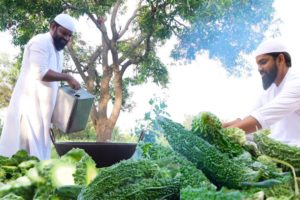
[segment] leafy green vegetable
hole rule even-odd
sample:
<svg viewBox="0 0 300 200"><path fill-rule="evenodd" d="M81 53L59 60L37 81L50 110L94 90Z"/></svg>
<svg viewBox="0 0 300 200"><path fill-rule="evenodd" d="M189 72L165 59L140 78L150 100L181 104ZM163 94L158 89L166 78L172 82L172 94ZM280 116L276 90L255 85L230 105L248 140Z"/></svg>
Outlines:
<svg viewBox="0 0 300 200"><path fill-rule="evenodd" d="M26 200L22 197L14 194L14 193L10 193L0 198L2 200Z"/></svg>
<svg viewBox="0 0 300 200"><path fill-rule="evenodd" d="M38 160L35 156L31 156L24 150L20 150L10 157L0 156L0 198L7 199L9 198L14 199L32 199L34 194L35 184L26 176L27 172L30 168L34 167Z"/></svg>
<svg viewBox="0 0 300 200"><path fill-rule="evenodd" d="M39 160L38 158L34 156L30 156L27 151L23 150L21 150L17 151L14 155L11 155L13 156L9 159L13 160L17 161L15 162L19 164L23 162L23 161L34 160L38 161Z"/></svg>
<svg viewBox="0 0 300 200"><path fill-rule="evenodd" d="M81 149L73 149L70 151L61 158L63 160L69 160L76 163L76 170L74 174L73 173L74 180L77 185L88 185L96 176L98 172L95 161L83 150Z"/></svg>
<svg viewBox="0 0 300 200"><path fill-rule="evenodd" d="M16 160L3 156L0 155L0 166L6 165L7 166L16 166L18 164Z"/></svg>
<svg viewBox="0 0 300 200"><path fill-rule="evenodd" d="M222 124L218 117L212 113L210 112L201 112L201 113L194 117L192 121L192 132L205 140L216 147L217 149L223 153L226 153L231 158L239 155L243 153L244 153L244 149L237 143L236 144L235 140L232 141L231 139L228 135L224 133L224 129L222 128Z"/></svg>
<svg viewBox="0 0 300 200"><path fill-rule="evenodd" d="M1 168L5 171L6 177L7 180L5 181L13 180L17 178L22 176L22 175L19 168L16 166L8 166L2 165Z"/></svg>
<svg viewBox="0 0 300 200"><path fill-rule="evenodd" d="M242 130L242 129L235 127L229 127L231 128L227 128L223 129L223 132L231 141L236 143L240 145L240 146L244 146L245 145L247 141L246 139L246 135L245 131Z"/></svg>
<svg viewBox="0 0 300 200"><path fill-rule="evenodd" d="M71 150L59 159L52 159L39 162L35 169L30 169L28 175L38 185L37 190L35 196L36 199L50 198L58 198L59 194L56 193L58 188L65 186L85 186L89 184L96 176L98 174L95 162L92 159L84 150L75 148Z"/></svg>
<svg viewBox="0 0 300 200"><path fill-rule="evenodd" d="M27 170L28 169L34 166L38 160L37 158L33 156L29 156L27 152L24 150L20 150L10 157L8 157L0 156L0 181L5 183L11 180L14 180L25 175Z"/></svg>
<svg viewBox="0 0 300 200"><path fill-rule="evenodd" d="M24 176L20 177L15 180L12 180L0 186L0 198L7 196L9 194L14 194L23 198L26 200L31 200L33 196L34 192L34 186L28 177Z"/></svg>
<svg viewBox="0 0 300 200"><path fill-rule="evenodd" d="M33 170L31 171L34 179L39 181L40 182L35 182L37 185L37 189L35 193L34 199L46 199L57 198L57 195L55 193L55 189L62 186L69 185L73 185L75 184L73 174L75 173L76 169L76 165L72 162L59 159L53 159L49 160L41 161L37 166L37 172L38 172L37 176L33 176L36 175Z"/></svg>
<svg viewBox="0 0 300 200"><path fill-rule="evenodd" d="M5 170L1 168L1 165L0 167L0 182L4 182L6 179L6 171Z"/></svg>
<svg viewBox="0 0 300 200"><path fill-rule="evenodd" d="M21 162L18 166L18 167L20 170L22 174L26 174L26 173L29 169L34 167L38 162L37 160L28 160Z"/></svg>

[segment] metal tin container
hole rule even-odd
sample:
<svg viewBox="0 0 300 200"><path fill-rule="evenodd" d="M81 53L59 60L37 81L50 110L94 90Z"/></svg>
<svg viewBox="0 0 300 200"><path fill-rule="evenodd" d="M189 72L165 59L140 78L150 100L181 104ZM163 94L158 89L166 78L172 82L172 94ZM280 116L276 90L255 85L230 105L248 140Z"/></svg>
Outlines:
<svg viewBox="0 0 300 200"><path fill-rule="evenodd" d="M78 90L74 90L67 86L63 86L59 88L55 107L53 112L52 121L53 125L64 133L68 133L80 131L85 129L92 105L94 100L94 96L82 88Z"/></svg>

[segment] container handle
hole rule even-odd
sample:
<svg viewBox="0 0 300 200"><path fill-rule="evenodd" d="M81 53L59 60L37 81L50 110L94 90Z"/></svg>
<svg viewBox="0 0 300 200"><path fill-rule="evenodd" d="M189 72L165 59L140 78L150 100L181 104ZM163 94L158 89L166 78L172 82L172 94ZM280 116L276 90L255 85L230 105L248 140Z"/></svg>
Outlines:
<svg viewBox="0 0 300 200"><path fill-rule="evenodd" d="M80 91L78 90L76 91L75 91L73 95L76 97L80 97Z"/></svg>
<svg viewBox="0 0 300 200"><path fill-rule="evenodd" d="M142 141L144 138L145 132L146 131L142 130L140 135L138 139L138 142Z"/></svg>

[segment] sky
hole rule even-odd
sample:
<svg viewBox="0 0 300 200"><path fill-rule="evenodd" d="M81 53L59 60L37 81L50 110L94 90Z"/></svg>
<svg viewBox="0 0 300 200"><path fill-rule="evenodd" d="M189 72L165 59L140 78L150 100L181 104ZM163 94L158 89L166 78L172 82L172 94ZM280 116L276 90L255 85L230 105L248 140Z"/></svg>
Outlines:
<svg viewBox="0 0 300 200"><path fill-rule="evenodd" d="M169 57L174 41L171 39L162 47L158 49L158 54L163 62L167 65L170 77L170 83L167 90L152 84L148 84L132 88L133 95L132 97L136 104L136 106L131 113L121 113L116 125L122 130L131 130L136 124L136 120L144 118L144 113L150 111L150 106L147 102L152 98L159 97L165 101L168 106L166 111L170 114L173 120L182 123L187 115L195 115L203 111L209 111L215 113L221 120L231 120L237 117L246 115L249 110L254 103L262 89L261 79L257 71L254 56L250 54L246 56L252 66L251 76L243 75L239 77L228 76L220 61L208 59L208 55L198 55L194 61L186 65L176 65ZM279 18L283 21L279 26L282 40L289 47L292 59L293 67L300 68L300 57L296 54L300 52L299 41L300 30L297 26L300 15L299 9L300 7L300 1L296 0L274 0L274 6L276 11L275 18ZM4 52L8 53L13 57L19 50L12 48L10 35L6 33L0 32L0 53ZM81 27L82 35L88 30L89 39L97 40L96 32L91 31L90 25L85 23L87 27ZM270 33L266 30L266 38L268 38Z"/></svg>
<svg viewBox="0 0 300 200"><path fill-rule="evenodd" d="M217 115L220 119L225 121L232 120L238 117L247 115L253 105L262 91L262 85L253 54L247 55L247 59L252 65L251 77L244 75L240 77L229 77L221 63L215 60L208 59L208 55L198 55L195 61L187 65L181 66L170 65L171 61L168 57L169 51L172 47L173 42L169 41L164 47L159 49L158 55L161 55L162 60L167 64L170 75L170 82L169 89L165 91L158 87L152 85L145 91L145 87L136 88L133 98L139 100L136 107L133 111L134 115L130 115L122 114L119 121L123 123L132 122L136 115L143 119L143 114L150 110L147 100L153 97L154 95L164 97L168 106L167 111L175 121L182 123L185 119L186 115L195 115L203 111L210 111ZM292 58L293 67L300 68L300 57L296 54L300 52L299 41L300 30L297 26L300 15L299 11L300 5L300 1L294 0L275 0L273 5L275 9L275 18L279 18L283 21L278 27L281 33L280 39L289 47ZM271 33L266 30L266 40Z"/></svg>

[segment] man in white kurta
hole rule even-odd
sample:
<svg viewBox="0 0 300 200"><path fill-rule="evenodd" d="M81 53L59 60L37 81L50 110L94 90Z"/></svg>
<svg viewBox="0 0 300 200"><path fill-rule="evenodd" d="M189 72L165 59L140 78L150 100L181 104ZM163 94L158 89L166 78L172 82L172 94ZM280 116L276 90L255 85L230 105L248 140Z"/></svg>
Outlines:
<svg viewBox="0 0 300 200"><path fill-rule="evenodd" d="M264 91L253 110L247 117L229 122L223 123L223 127L238 127L242 129L247 133L255 132L258 129L270 129L271 133L269 137L289 145L300 146L300 75L299 70L291 68L291 59L286 46L281 41L274 39L263 42L256 51L256 61L258 66L258 70L262 76Z"/></svg>
<svg viewBox="0 0 300 200"><path fill-rule="evenodd" d="M63 59L63 52L62 50L69 41L75 29L74 19L66 14L61 14L56 16L50 27L50 32L34 36L27 44L25 48L23 58L21 70L10 101L0 140L0 155L6 156L10 157L20 149L25 149L29 154L37 157L42 160L50 159L51 143L49 132L51 125L51 119L56 100L58 88L58 81L67 81L70 86L75 89L79 89L80 85L72 76L62 73Z"/></svg>
<svg viewBox="0 0 300 200"><path fill-rule="evenodd" d="M280 84L278 86L273 83L268 90L264 91L264 92L256 105L256 109L249 114L253 117L260 123L262 129L270 129L272 133L268 136L274 139L290 145L300 146L300 92L300 74L297 70L290 68Z"/></svg>

